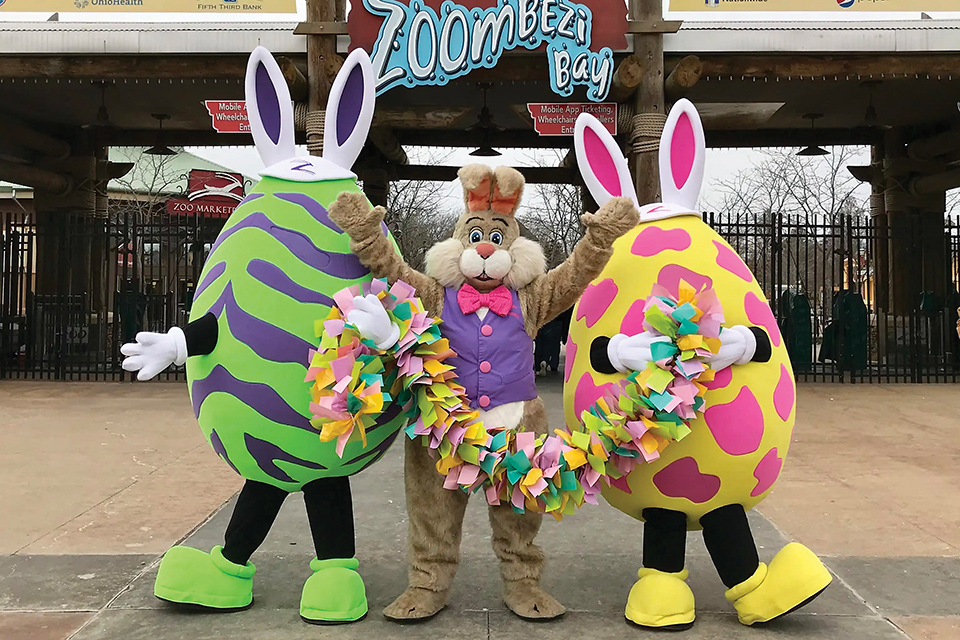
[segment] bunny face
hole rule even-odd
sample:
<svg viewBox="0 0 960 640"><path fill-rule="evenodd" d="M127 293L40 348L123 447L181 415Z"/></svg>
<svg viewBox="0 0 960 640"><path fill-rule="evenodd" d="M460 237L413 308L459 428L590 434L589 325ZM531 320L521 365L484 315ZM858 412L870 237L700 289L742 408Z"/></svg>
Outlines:
<svg viewBox="0 0 960 640"><path fill-rule="evenodd" d="M506 167L491 168L483 165L475 164L463 167L458 173L464 193L465 210L458 220L452 238L433 246L426 256L427 273L446 287L458 287L466 282L479 291L490 291L502 285L515 290L528 284L545 270L545 260L541 247L536 243L521 237L515 214L519 206L525 180L517 170Z"/></svg>
<svg viewBox="0 0 960 640"><path fill-rule="evenodd" d="M325 116L323 157L296 157L294 122L294 113L288 87L280 69L270 53L264 47L259 47L251 54L248 64L245 84L247 107L252 136L265 167L261 176L296 182L317 182L331 180L356 180L356 175L350 170L365 143L373 117L375 91L371 63L365 51L357 49L348 56L331 89Z"/></svg>
<svg viewBox="0 0 960 640"><path fill-rule="evenodd" d="M657 460L642 464L624 480L602 490L609 504L640 520L643 508L661 508L686 513L690 527L697 528L700 517L721 506L738 503L748 509L764 498L773 486L785 460L794 421L795 387L790 363L774 317L753 274L731 247L693 212L703 173L704 137L696 112L690 102L680 101L671 114L661 142L661 178L665 202L642 207L641 224L615 242L612 258L578 303L570 327L565 378L564 404L568 422L574 426L582 411L590 408L609 386L622 380L626 374L602 372L594 362L595 344L604 344L616 334L634 335L643 332L643 305L656 283L676 295L682 281L698 289L711 286L722 302L726 327L741 325L761 328L770 338L772 354L768 362L752 362L720 370L707 386L705 411L690 424L691 434L669 445ZM629 184L626 164L606 130L593 131L604 145L595 145L591 155L582 141L576 139L579 162L588 186ZM613 196L608 189L591 191L598 203ZM616 172L589 180L587 172L601 175L604 170ZM611 150L608 159L601 156L604 149Z"/></svg>

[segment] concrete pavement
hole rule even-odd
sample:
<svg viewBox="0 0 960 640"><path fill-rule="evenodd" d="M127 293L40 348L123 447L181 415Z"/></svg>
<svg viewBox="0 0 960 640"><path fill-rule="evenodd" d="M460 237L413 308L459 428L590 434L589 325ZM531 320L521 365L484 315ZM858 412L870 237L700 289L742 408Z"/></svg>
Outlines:
<svg viewBox="0 0 960 640"><path fill-rule="evenodd" d="M353 479L359 556L372 610L366 621L342 627L311 627L299 621L298 604L312 549L301 499L291 495L266 543L253 558L258 567L254 607L244 612L217 615L178 611L151 596L159 555L179 539L204 549L220 542L240 481L208 448L193 420L184 385L5 383L0 386L0 549L0 640L271 638L526 638L535 633L560 638L641 638L652 634L625 625L621 611L640 562L641 525L607 506L588 508L560 523L545 521L541 540L550 558L544 585L571 609L561 621L537 625L518 620L501 603L496 561L489 546L489 528L481 499L470 501L462 549L463 560L450 607L431 622L403 627L384 621L379 611L405 587L405 515L402 485L402 447L394 447L380 463ZM800 386L797 429L783 475L772 495L751 517L762 558L767 560L789 540L799 540L818 552L838 578L823 596L801 611L761 629L744 628L736 621L698 534L690 535L688 568L698 603L698 622L681 638L818 638L946 640L960 638L960 419L960 395L953 386L806 386ZM553 419L562 417L558 378L540 383Z"/></svg>

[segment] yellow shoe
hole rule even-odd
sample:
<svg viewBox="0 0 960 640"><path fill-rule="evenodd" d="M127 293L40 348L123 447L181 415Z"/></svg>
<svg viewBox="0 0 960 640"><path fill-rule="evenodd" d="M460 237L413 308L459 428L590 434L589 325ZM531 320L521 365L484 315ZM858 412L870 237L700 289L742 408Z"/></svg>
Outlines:
<svg viewBox="0 0 960 640"><path fill-rule="evenodd" d="M728 590L725 595L728 601L733 603L741 623L745 625L768 622L802 607L818 596L832 582L832 576L813 552L799 543L790 543L775 556L769 566L761 563L752 577Z"/></svg>
<svg viewBox="0 0 960 640"><path fill-rule="evenodd" d="M641 627L678 630L691 627L695 618L695 602L694 595L685 581L688 576L686 569L678 573L667 573L648 568L643 568L638 571L639 580L631 589L625 611L626 619Z"/></svg>

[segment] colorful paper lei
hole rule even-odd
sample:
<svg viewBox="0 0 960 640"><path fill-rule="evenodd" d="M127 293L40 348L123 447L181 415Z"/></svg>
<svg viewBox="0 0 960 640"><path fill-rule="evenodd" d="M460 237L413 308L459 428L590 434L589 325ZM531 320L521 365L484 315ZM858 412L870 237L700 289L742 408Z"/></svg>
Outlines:
<svg viewBox="0 0 960 640"><path fill-rule="evenodd" d="M671 340L651 345L653 360L644 371L631 373L582 415L578 430L557 429L554 435L536 435L522 428L485 427L446 360L454 354L438 329L441 320L428 316L412 287L400 281L388 290L385 280L376 280L338 293L327 319L316 323L321 348L312 353L307 379L312 382L314 425L321 429L321 441L337 440L338 455L352 436L365 440L365 430L373 426L389 402L399 402L410 424L404 431L412 440L419 437L434 456L447 489L471 492L483 490L489 504L509 503L520 513L527 509L549 513L560 519L585 502L596 504L601 482L623 487L626 476L639 464L656 460L670 442L679 441L690 433L689 424L703 407L704 384L714 377L704 359L719 349L719 331L724 318L718 299L710 288L698 292L684 282L676 299L657 285L644 308L644 329ZM356 295L375 294L401 331L397 345L381 351L346 320Z"/></svg>

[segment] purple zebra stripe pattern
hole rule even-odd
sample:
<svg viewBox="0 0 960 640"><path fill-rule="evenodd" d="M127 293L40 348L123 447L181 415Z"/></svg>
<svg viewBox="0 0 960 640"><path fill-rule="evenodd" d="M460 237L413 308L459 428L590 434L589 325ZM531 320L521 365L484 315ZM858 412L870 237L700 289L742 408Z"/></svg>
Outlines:
<svg viewBox="0 0 960 640"><path fill-rule="evenodd" d="M226 263L222 261L213 266L207 273L202 280L194 295L195 298L199 296L226 271Z"/></svg>
<svg viewBox="0 0 960 640"><path fill-rule="evenodd" d="M245 404L265 418L279 424L316 433L320 433L311 425L309 420L287 404L281 396L271 387L264 383L246 382L234 377L224 366L217 364L207 377L193 381L191 390L192 402L195 415L199 418L203 402L213 393L224 393L230 395Z"/></svg>
<svg viewBox="0 0 960 640"><path fill-rule="evenodd" d="M266 286L295 300L302 303L324 305L329 307L333 305L333 300L326 295L302 286L295 282L274 264L258 259L254 259L249 262L246 269L248 274Z"/></svg>
<svg viewBox="0 0 960 640"><path fill-rule="evenodd" d="M249 314L242 309L236 300L232 282L227 284L217 301L208 310L219 318L221 314L226 313L229 329L233 337L250 348L262 358L275 362L287 362L301 364L306 370L306 360L309 352L314 346L304 340L273 325Z"/></svg>
<svg viewBox="0 0 960 640"><path fill-rule="evenodd" d="M317 470L323 470L327 468L320 464L305 460L288 453L276 445L245 433L244 442L247 450L254 459L262 471L273 478L282 482L294 482L296 481L276 465L274 461L282 461Z"/></svg>

